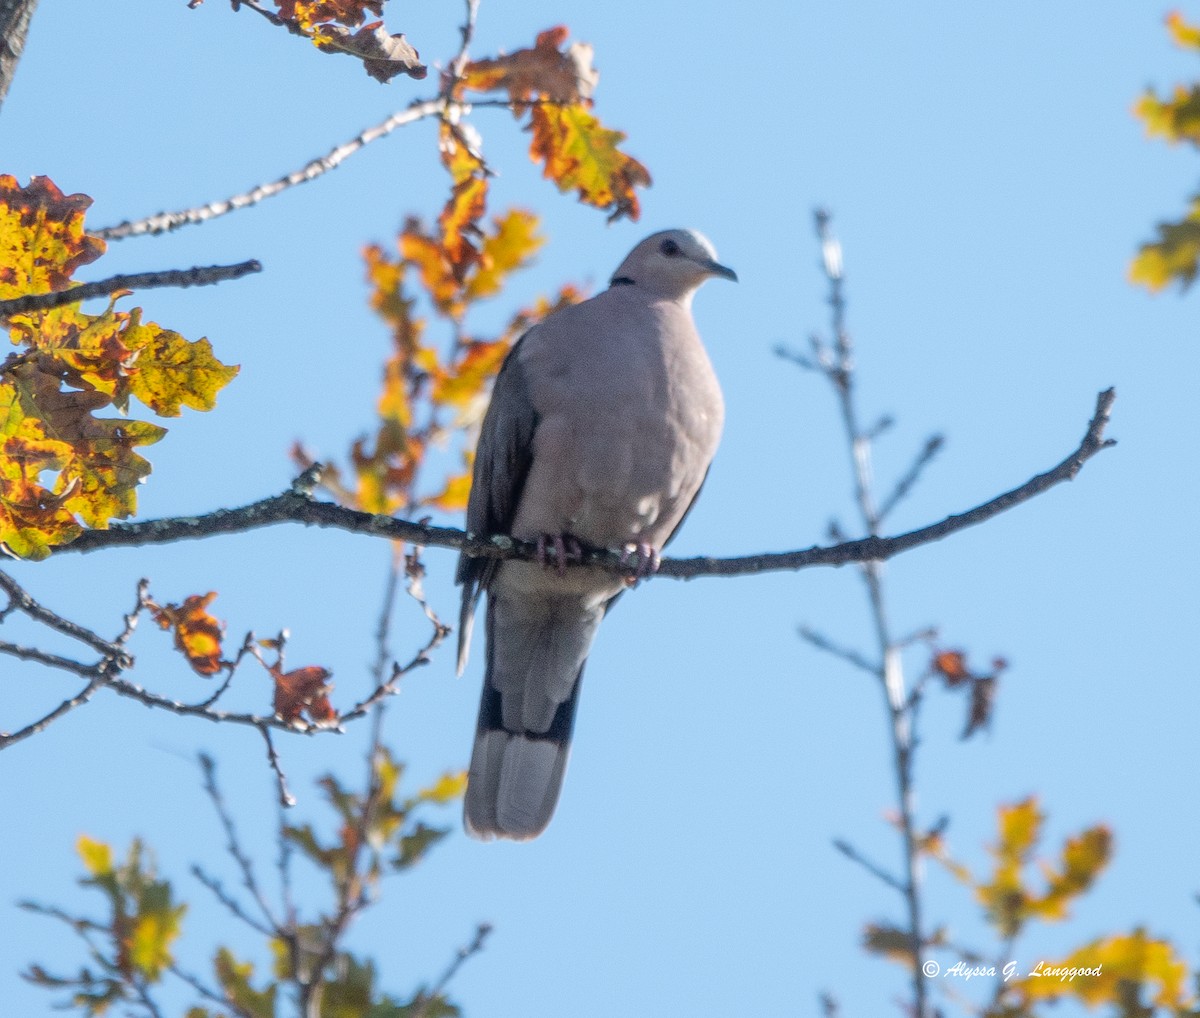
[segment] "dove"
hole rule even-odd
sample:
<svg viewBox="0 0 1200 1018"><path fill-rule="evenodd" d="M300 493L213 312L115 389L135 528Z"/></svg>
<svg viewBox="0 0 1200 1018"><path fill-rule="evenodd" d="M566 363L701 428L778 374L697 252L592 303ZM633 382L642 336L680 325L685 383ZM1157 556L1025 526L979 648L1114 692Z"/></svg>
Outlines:
<svg viewBox="0 0 1200 1018"><path fill-rule="evenodd" d="M477 536L505 535L537 544L539 561L500 560L460 555L456 578L462 586L458 672L466 666L477 602L486 593L484 682L464 802L464 827L474 838L528 840L543 832L555 810L566 769L584 666L600 622L630 582L620 575L593 567L565 564L587 549L620 549L641 578L657 570L660 551L676 532L701 489L720 438L724 416L722 393L693 321L690 304L698 287L711 276L737 281L734 271L719 263L713 245L697 231L674 229L653 234L637 244L616 270L607 289L586 301L560 309L527 331L512 348L498 374L479 437L467 513L467 531Z"/></svg>

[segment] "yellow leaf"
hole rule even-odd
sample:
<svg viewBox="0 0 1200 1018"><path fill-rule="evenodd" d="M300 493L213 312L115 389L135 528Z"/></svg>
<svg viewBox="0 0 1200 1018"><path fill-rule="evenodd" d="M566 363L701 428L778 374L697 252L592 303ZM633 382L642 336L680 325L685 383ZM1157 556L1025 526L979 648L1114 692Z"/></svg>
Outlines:
<svg viewBox="0 0 1200 1018"><path fill-rule="evenodd" d="M141 973L151 979L156 979L172 961L171 945L180 933L180 922L186 906L138 915L135 922L130 943L130 960Z"/></svg>
<svg viewBox="0 0 1200 1018"><path fill-rule="evenodd" d="M112 850L109 845L91 838L86 835L80 835L76 844L76 849L88 871L94 876L104 876L113 872Z"/></svg>
<svg viewBox="0 0 1200 1018"><path fill-rule="evenodd" d="M65 195L48 177L33 177L27 187L21 189L13 176L0 175L0 299L61 290L69 286L74 270L97 259L106 249L105 241L85 233L83 225L85 212L93 200L84 194Z"/></svg>
<svg viewBox="0 0 1200 1018"><path fill-rule="evenodd" d="M459 771L442 775L433 785L421 790L418 794L418 799L442 804L446 804L461 798L465 792L467 780L467 771Z"/></svg>
<svg viewBox="0 0 1200 1018"><path fill-rule="evenodd" d="M438 494L422 499L422 504L436 508L448 513L453 513L465 510L469 497L472 481L471 472L452 476Z"/></svg>
<svg viewBox="0 0 1200 1018"><path fill-rule="evenodd" d="M504 217L494 219L494 231L485 235L477 268L469 280L466 291L469 299L487 298L498 293L512 272L528 265L533 255L544 244L544 238L537 233L539 221L537 216L527 211L512 209Z"/></svg>
<svg viewBox="0 0 1200 1018"><path fill-rule="evenodd" d="M1185 87L1177 84L1170 99L1162 100L1152 91L1146 91L1134 106L1134 113L1144 122L1148 136L1164 138L1172 143L1184 141L1200 145L1200 86Z"/></svg>
<svg viewBox="0 0 1200 1018"><path fill-rule="evenodd" d="M1181 46L1200 50L1200 27L1187 23L1180 12L1174 11L1167 14L1166 23L1174 41Z"/></svg>
<svg viewBox="0 0 1200 1018"><path fill-rule="evenodd" d="M460 358L450 371L443 373L436 379L431 395L434 404L463 407L482 392L489 381L495 376L508 353L509 345L501 340L490 342L474 342L467 344Z"/></svg>
<svg viewBox="0 0 1200 1018"><path fill-rule="evenodd" d="M1011 987L1012 992L1030 1001L1059 999L1073 997L1092 1007L1107 1003L1117 1005L1128 999L1129 986L1136 988L1148 983L1157 987L1151 1002L1156 1006L1181 1011L1195 1003L1186 991L1187 965L1177 955L1169 942L1148 937L1144 930L1138 929L1129 935L1119 935L1094 941L1078 949L1059 962L1038 963L1029 975Z"/></svg>
<svg viewBox="0 0 1200 1018"><path fill-rule="evenodd" d="M1174 281L1185 291L1195 280L1200 262L1200 197L1193 197L1188 216L1176 223L1164 223L1157 226L1158 240L1142 246L1130 265L1129 276L1131 282L1142 285L1153 291L1160 291Z"/></svg>
<svg viewBox="0 0 1200 1018"><path fill-rule="evenodd" d="M1044 895L1031 901L1031 910L1045 919L1055 920L1065 918L1068 904L1089 888L1111 857L1113 835L1107 827L1100 825L1067 840L1063 848L1061 869L1055 871L1047 867L1048 889Z"/></svg>
<svg viewBox="0 0 1200 1018"><path fill-rule="evenodd" d="M129 324L123 336L124 344L138 354L130 371L129 392L161 417L179 417L183 405L202 411L214 409L217 393L237 375L239 367L226 365L217 360L208 339L191 341L154 323L141 324L139 308L129 312Z"/></svg>
<svg viewBox="0 0 1200 1018"><path fill-rule="evenodd" d="M1030 915L1029 906L1031 895L1023 881L1021 871L1028 860L1039 836L1044 817L1038 807L1036 798L1032 796L1022 801L999 809L999 841L990 849L996 861L993 875L989 881L976 886L976 897L984 907L990 920L1005 938L1014 936Z"/></svg>

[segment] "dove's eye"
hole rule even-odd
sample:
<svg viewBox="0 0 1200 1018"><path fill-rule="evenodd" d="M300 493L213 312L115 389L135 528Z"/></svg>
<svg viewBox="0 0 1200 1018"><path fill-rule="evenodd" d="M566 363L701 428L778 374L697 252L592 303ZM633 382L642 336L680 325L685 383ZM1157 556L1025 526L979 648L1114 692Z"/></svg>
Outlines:
<svg viewBox="0 0 1200 1018"><path fill-rule="evenodd" d="M681 251L677 243L671 239L667 239L662 242L660 249L663 254L668 257L674 257L679 255Z"/></svg>

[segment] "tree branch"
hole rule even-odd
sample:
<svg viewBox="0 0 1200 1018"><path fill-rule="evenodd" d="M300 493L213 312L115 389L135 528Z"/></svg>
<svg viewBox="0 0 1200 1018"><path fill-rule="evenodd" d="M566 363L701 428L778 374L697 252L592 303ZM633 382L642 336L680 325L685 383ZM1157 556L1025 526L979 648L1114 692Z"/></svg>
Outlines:
<svg viewBox="0 0 1200 1018"><path fill-rule="evenodd" d="M390 134L398 128L429 117L450 117L453 113L467 114L473 108L487 108L524 109L540 105L563 105L559 101L539 99L523 101L481 99L470 102L455 102L440 97L415 102L353 138L336 146L324 155L313 159L303 166L273 181L259 185L225 199L186 209L160 213L137 220L127 221L89 232L108 241L116 241L134 236L162 234L189 225L198 224L256 204L293 187L319 177L332 170L368 144Z"/></svg>
<svg viewBox="0 0 1200 1018"><path fill-rule="evenodd" d="M17 65L22 54L30 21L39 0L0 0L0 105L4 101L16 71Z"/></svg>
<svg viewBox="0 0 1200 1018"><path fill-rule="evenodd" d="M133 547L207 538L286 523L335 528L385 539L458 550L474 557L532 560L537 557L536 545L504 536L478 537L454 528L433 526L359 511L327 502L315 501L304 487L296 484L291 490L236 509L223 509L201 516L169 518L114 525L108 530L87 530L71 543L54 549L55 555L114 547ZM924 527L891 537L874 536L800 550L723 558L705 557L663 560L657 575L679 579L707 576L734 576L885 560L986 521L1074 477L1091 458L1116 442L1104 437L1116 392L1110 388L1098 394L1095 410L1079 446L1054 467L973 508ZM615 551L590 551L577 564L601 567L621 575L633 575Z"/></svg>
<svg viewBox="0 0 1200 1018"><path fill-rule="evenodd" d="M97 297L108 297L117 290L208 285L230 280L261 271L262 265L256 260L250 260L232 265L198 266L182 270L168 270L119 275L103 280L83 284L64 290L40 294L31 294L0 301L0 319L14 315L43 311Z"/></svg>

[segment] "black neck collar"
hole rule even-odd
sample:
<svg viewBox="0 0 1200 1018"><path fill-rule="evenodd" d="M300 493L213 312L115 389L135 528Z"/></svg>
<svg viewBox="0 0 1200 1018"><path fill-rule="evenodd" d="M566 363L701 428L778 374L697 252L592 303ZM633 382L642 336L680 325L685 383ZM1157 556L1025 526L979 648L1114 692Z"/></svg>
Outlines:
<svg viewBox="0 0 1200 1018"><path fill-rule="evenodd" d="M635 285L635 281L631 278L626 276L621 276L615 277L610 281L610 286L628 285L630 286Z"/></svg>

